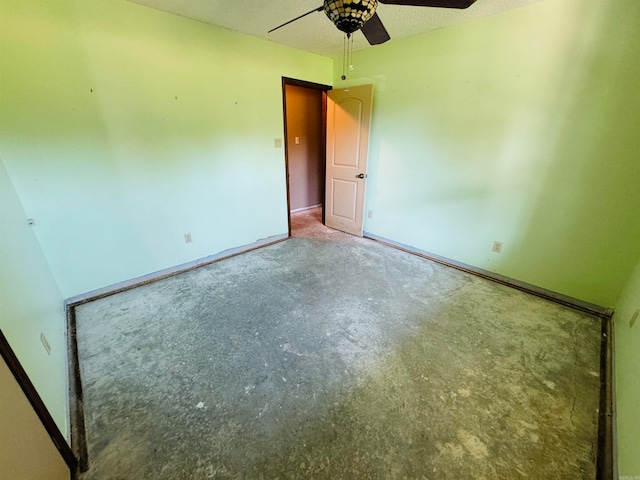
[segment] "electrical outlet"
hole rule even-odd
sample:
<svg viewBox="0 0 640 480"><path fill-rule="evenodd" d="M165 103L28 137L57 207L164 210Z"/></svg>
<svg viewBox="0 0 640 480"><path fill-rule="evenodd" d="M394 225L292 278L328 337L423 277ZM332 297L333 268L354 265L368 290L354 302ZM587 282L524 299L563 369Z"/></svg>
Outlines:
<svg viewBox="0 0 640 480"><path fill-rule="evenodd" d="M640 309L636 309L636 310L630 320L629 324L630 328L632 328L640 314Z"/></svg>
<svg viewBox="0 0 640 480"><path fill-rule="evenodd" d="M300 144L300 137L295 137L295 144L298 145Z"/></svg>
<svg viewBox="0 0 640 480"><path fill-rule="evenodd" d="M185 233L184 235L185 243L188 243L186 244L192 243L192 234L190 233Z"/></svg>
<svg viewBox="0 0 640 480"><path fill-rule="evenodd" d="M50 356L51 348L51 347L45 335L41 331L40 339L48 355L49 354Z"/></svg>
<svg viewBox="0 0 640 480"><path fill-rule="evenodd" d="M494 241L492 251L496 253L501 253L502 247L503 247L503 243L502 242Z"/></svg>
<svg viewBox="0 0 640 480"><path fill-rule="evenodd" d="M368 212L368 218L371 219L372 219L373 213L370 209Z"/></svg>
<svg viewBox="0 0 640 480"><path fill-rule="evenodd" d="M274 148L282 148L282 139L280 138L275 138L274 141Z"/></svg>
<svg viewBox="0 0 640 480"><path fill-rule="evenodd" d="M34 226L35 224L35 222L33 218L28 218L27 220L27 224L30 226Z"/></svg>

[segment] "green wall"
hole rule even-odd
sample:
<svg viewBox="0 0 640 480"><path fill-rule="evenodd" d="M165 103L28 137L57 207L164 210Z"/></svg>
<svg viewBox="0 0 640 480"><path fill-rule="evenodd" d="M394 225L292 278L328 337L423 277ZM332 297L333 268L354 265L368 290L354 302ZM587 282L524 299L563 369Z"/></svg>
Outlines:
<svg viewBox="0 0 640 480"><path fill-rule="evenodd" d="M341 59L330 60L118 0L88 1L0 0L0 175L2 208L0 326L7 334L62 430L66 432L64 343L62 299L287 231L284 152L274 148L274 138L283 138L281 76L339 85ZM640 5L638 1L545 0L527 7L417 37L364 50L354 55L353 83L375 84L367 205L373 216L364 223L368 232L596 304L616 306L620 474L640 475L636 461L638 380L634 376L640 322L631 331L627 324L640 299L639 234L640 186L640 95L636 94L640 68ZM53 346L49 357L38 342L43 331ZM505 243L501 255L490 252L494 239ZM35 217L36 228L26 227L25 217ZM193 233L193 244L184 244L185 232Z"/></svg>
<svg viewBox="0 0 640 480"><path fill-rule="evenodd" d="M1 58L0 153L27 212L38 224L37 236L65 298L287 232L284 149L274 149L274 139L283 137L281 76L331 84L333 64L330 58L309 54L119 0L90 1L82 0L0 0L0 52ZM194 243L185 244L184 233L191 232Z"/></svg>
<svg viewBox="0 0 640 480"><path fill-rule="evenodd" d="M640 477L640 404L638 400L640 396L640 374L638 368L640 364L640 317L635 321L632 328L630 321L633 317L636 310L640 308L640 262L639 262L624 291L616 306L616 311L614 319L615 329L616 402L617 412L617 431L619 472L621 476L630 476Z"/></svg>
<svg viewBox="0 0 640 480"><path fill-rule="evenodd" d="M373 83L375 91L366 210L372 211L373 219L366 219L364 231L598 305L613 306L640 255L639 193L640 177L640 95L636 94L640 68L640 3L636 0L597 1L587 0L545 0L522 8L405 40L370 48L354 55L351 83ZM334 60L334 86L340 86L341 59ZM505 242L501 255L492 252L493 241Z"/></svg>
<svg viewBox="0 0 640 480"><path fill-rule="evenodd" d="M367 49L354 55L351 84L374 83L374 103L366 209L373 214L364 220L367 232L601 306L615 306L617 415L619 470L621 476L640 476L640 380L637 367L640 362L640 319L631 330L628 321L640 304L640 160L640 96L637 85L640 72L640 3L636 0L597 1L585 0L544 0L526 7L406 40ZM334 87L341 86L341 59L334 60ZM490 252L495 240L505 242L501 255Z"/></svg>
<svg viewBox="0 0 640 480"><path fill-rule="evenodd" d="M67 432L64 298L287 232L284 150L274 148L274 139L283 137L281 76L331 84L333 61L119 0L88 1L58 0L0 0L0 294L0 328L4 331L61 430ZM53 348L49 356L39 341L42 331ZM194 243L185 244L183 233L191 232ZM35 218L36 227L28 227L27 218Z"/></svg>
<svg viewBox="0 0 640 480"><path fill-rule="evenodd" d="M0 157L0 327L63 434L68 435L66 381L66 348L64 327L65 323L63 299L34 233L38 226L28 226L25 212ZM49 355L40 340L43 332L51 348Z"/></svg>

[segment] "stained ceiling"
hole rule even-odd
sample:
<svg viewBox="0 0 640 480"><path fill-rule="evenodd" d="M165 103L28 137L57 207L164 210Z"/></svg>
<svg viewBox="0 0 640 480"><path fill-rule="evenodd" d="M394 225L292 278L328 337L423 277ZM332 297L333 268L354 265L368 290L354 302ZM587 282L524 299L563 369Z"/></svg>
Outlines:
<svg viewBox="0 0 640 480"><path fill-rule="evenodd" d="M302 50L330 57L341 55L343 50L343 34L335 28L322 11L314 13L272 33L266 33L271 29L285 22L314 9L322 4L322 0L127 0L138 4L268 40ZM391 37L391 42L430 31L509 10L533 3L540 0L478 0L472 6L464 10L391 5L379 4L377 12ZM354 50L371 48L361 33L357 31L354 35Z"/></svg>

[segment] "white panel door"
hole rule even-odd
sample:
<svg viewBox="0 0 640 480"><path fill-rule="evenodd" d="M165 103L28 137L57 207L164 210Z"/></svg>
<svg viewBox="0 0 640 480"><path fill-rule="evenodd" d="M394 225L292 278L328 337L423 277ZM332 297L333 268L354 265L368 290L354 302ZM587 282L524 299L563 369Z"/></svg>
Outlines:
<svg viewBox="0 0 640 480"><path fill-rule="evenodd" d="M362 86L350 87L348 91L341 89L327 91L327 146L325 222L327 226L362 237L363 229L364 202L367 168L368 148L372 106L372 84Z"/></svg>

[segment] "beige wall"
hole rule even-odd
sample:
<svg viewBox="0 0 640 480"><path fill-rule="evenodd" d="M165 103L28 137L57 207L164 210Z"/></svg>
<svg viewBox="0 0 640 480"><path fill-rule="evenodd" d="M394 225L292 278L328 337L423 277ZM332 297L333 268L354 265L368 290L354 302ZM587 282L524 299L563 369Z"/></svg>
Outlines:
<svg viewBox="0 0 640 480"><path fill-rule="evenodd" d="M5 362L0 357L0 429L2 433L0 437L0 477L4 479L19 480L66 480L70 479L70 473L65 463L21 389Z"/></svg>
<svg viewBox="0 0 640 480"><path fill-rule="evenodd" d="M288 163L289 174L290 204L291 210L317 205L323 203L324 163L322 143L322 91L289 85L286 89ZM299 140L299 144L294 143L297 136Z"/></svg>

